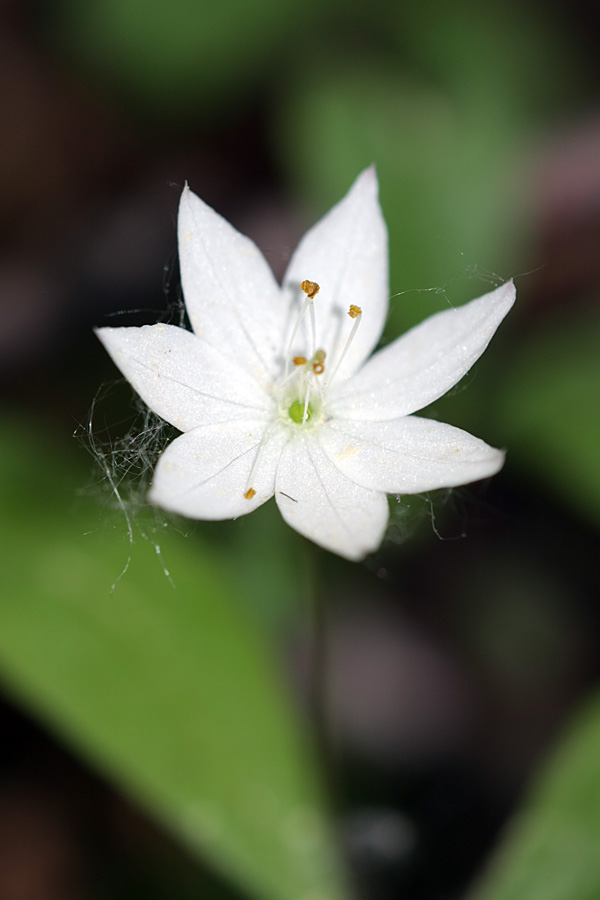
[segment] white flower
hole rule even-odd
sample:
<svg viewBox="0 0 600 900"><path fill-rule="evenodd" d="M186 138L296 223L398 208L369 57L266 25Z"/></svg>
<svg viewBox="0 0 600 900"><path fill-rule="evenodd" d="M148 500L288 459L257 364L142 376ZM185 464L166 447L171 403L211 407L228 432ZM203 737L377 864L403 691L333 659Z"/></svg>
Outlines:
<svg viewBox="0 0 600 900"><path fill-rule="evenodd" d="M254 243L239 233L186 187L180 202L178 234L181 275L186 307L193 331L169 325L98 329L98 335L118 367L153 411L183 432L160 456L149 497L152 503L185 516L208 520L233 518L251 512L274 495L285 522L314 542L348 559L358 560L380 546L390 514L386 494L407 494L460 485L494 475L503 465L504 454L460 429L412 414L439 398L461 379L484 350L515 299L512 281L459 308L441 311L367 359L380 339L388 308L387 234L378 201L375 170L363 171L345 198L305 235L293 255L281 288Z"/></svg>

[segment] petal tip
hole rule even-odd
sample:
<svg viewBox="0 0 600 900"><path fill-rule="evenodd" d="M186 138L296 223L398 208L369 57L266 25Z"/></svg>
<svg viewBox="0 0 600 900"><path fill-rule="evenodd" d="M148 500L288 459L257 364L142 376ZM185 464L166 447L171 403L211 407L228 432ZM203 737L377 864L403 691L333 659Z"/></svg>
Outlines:
<svg viewBox="0 0 600 900"><path fill-rule="evenodd" d="M507 451L504 449L493 448L496 452L495 462L497 467L494 474L502 469L505 463L506 459Z"/></svg>
<svg viewBox="0 0 600 900"><path fill-rule="evenodd" d="M516 287L512 278L494 290L492 294L497 305L500 314L502 318L511 310L516 300Z"/></svg>
<svg viewBox="0 0 600 900"><path fill-rule="evenodd" d="M479 461L473 461L478 470L471 479L464 482L466 484L477 481L485 480L493 477L503 468L506 457L506 450L493 447L490 445L485 445L486 451Z"/></svg>
<svg viewBox="0 0 600 900"><path fill-rule="evenodd" d="M502 289L506 299L510 298L512 303L516 298L516 286L512 277L502 285L499 287Z"/></svg>
<svg viewBox="0 0 600 900"><path fill-rule="evenodd" d="M208 204L191 189L188 182L186 181L180 197L178 212L178 227L181 228L189 229L196 220L203 221L201 216L214 212Z"/></svg>
<svg viewBox="0 0 600 900"><path fill-rule="evenodd" d="M377 198L379 193L379 186L376 165L373 163L359 174L354 183L351 189L352 192L355 189L361 189Z"/></svg>
<svg viewBox="0 0 600 900"><path fill-rule="evenodd" d="M108 344L112 343L114 337L114 333L120 330L120 329L107 326L101 327L94 327L93 332L103 345L108 349Z"/></svg>
<svg viewBox="0 0 600 900"><path fill-rule="evenodd" d="M186 179L180 198L179 207L180 213L187 207L196 200L200 199L191 189Z"/></svg>

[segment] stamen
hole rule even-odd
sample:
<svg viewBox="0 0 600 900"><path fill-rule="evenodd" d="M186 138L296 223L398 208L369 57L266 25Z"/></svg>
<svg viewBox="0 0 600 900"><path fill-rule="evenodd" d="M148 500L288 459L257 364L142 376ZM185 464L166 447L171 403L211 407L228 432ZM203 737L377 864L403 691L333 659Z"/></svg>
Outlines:
<svg viewBox="0 0 600 900"><path fill-rule="evenodd" d="M302 356L297 356L292 359L294 366L299 366L306 365L307 361L306 357Z"/></svg>
<svg viewBox="0 0 600 900"><path fill-rule="evenodd" d="M250 500L256 495L255 489L251 486L258 468L258 465L262 450L266 445L270 438L271 431L267 430L264 435L258 446L251 470L248 477L244 494L245 499Z"/></svg>
<svg viewBox="0 0 600 900"><path fill-rule="evenodd" d="M314 304L311 299L309 302L310 304L309 308L310 314L311 325L312 345L312 349L313 355L316 351L316 324L314 308Z"/></svg>
<svg viewBox="0 0 600 900"><path fill-rule="evenodd" d="M307 295L300 309L297 320L293 329L285 356L285 375L284 380L287 380L289 372L289 357L296 334L304 318L308 309L310 309L312 341L312 353L314 354L316 347L316 326L313 299L320 290L320 286L315 282L304 280L300 286L303 292Z"/></svg>
<svg viewBox="0 0 600 900"><path fill-rule="evenodd" d="M354 338L362 317L362 309L358 306L351 304L347 314L354 320L353 326L339 358L329 379L329 383L333 380Z"/></svg>
<svg viewBox="0 0 600 900"><path fill-rule="evenodd" d="M285 356L285 376L284 380L287 380L289 373L289 358L295 337L307 311L309 301L305 300L303 303L290 338L287 350ZM300 359L303 357L298 357L296 358Z"/></svg>
<svg viewBox="0 0 600 900"><path fill-rule="evenodd" d="M304 280L301 284L301 288L307 295L307 302L309 302L310 317L311 321L312 343L312 352L315 353L316 349L316 325L313 300L316 295L320 290L320 286L315 282Z"/></svg>
<svg viewBox="0 0 600 900"><path fill-rule="evenodd" d="M307 294L308 298L313 299L319 291L320 287L318 283L307 280L304 280L301 284L301 290Z"/></svg>
<svg viewBox="0 0 600 900"><path fill-rule="evenodd" d="M316 351L311 362L312 362L312 370L315 375L318 375L323 373L325 366L324 362L326 357L326 352L321 349Z"/></svg>

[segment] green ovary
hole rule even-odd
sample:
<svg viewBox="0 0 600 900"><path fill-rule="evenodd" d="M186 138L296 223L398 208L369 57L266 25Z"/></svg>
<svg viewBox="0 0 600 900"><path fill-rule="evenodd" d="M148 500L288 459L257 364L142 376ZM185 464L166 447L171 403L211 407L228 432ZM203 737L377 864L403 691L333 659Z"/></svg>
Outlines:
<svg viewBox="0 0 600 900"><path fill-rule="evenodd" d="M303 424L304 408L304 403L301 401L295 401L289 406L288 413L290 418L295 424ZM306 416L306 421L310 420L313 413L313 409L310 403L309 403Z"/></svg>

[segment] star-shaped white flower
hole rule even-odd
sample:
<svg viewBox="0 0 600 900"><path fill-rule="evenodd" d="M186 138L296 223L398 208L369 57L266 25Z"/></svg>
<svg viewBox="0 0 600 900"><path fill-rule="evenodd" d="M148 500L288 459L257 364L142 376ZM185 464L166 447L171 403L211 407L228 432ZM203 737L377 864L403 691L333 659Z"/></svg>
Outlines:
<svg viewBox="0 0 600 900"><path fill-rule="evenodd" d="M251 512L274 495L284 520L308 539L348 559L358 560L378 548L388 525L388 493L398 495L460 485L494 475L503 465L504 454L458 428L412 414L439 398L458 382L480 356L515 299L512 281L459 308L441 311L370 357L381 335L388 309L387 232L378 201L375 169L363 171L345 198L305 235L294 254L280 288L258 248L185 187L180 204L178 234L183 293L192 331L169 325L98 329L98 336L119 368L151 410L183 432L160 456L149 497L152 503L185 516L207 520L234 518Z"/></svg>

